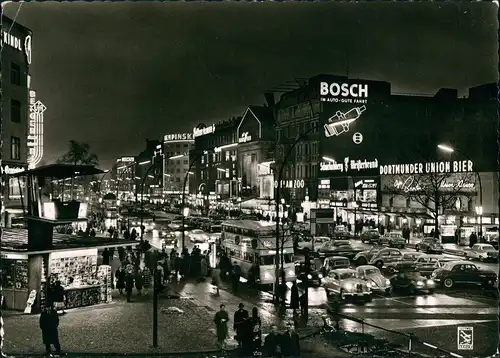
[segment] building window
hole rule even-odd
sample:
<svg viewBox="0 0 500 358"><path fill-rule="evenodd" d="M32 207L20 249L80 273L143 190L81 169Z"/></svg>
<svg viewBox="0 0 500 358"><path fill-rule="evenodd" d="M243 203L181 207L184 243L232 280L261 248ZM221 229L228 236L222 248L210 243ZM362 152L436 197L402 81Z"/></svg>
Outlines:
<svg viewBox="0 0 500 358"><path fill-rule="evenodd" d="M20 156L21 142L19 137L13 137L12 135L11 140L11 159L14 160L20 160Z"/></svg>
<svg viewBox="0 0 500 358"><path fill-rule="evenodd" d="M13 62L11 62L11 84L20 86L21 84L21 74L20 67L16 64Z"/></svg>
<svg viewBox="0 0 500 358"><path fill-rule="evenodd" d="M184 160L183 163L183 164L187 165L188 164L188 160Z"/></svg>
<svg viewBox="0 0 500 358"><path fill-rule="evenodd" d="M180 168L177 168L176 171L176 173L180 173Z"/></svg>
<svg viewBox="0 0 500 358"><path fill-rule="evenodd" d="M184 144L184 148L188 148L188 144Z"/></svg>
<svg viewBox="0 0 500 358"><path fill-rule="evenodd" d="M11 119L13 122L20 123L21 121L21 104L19 101L15 100L11 100Z"/></svg>

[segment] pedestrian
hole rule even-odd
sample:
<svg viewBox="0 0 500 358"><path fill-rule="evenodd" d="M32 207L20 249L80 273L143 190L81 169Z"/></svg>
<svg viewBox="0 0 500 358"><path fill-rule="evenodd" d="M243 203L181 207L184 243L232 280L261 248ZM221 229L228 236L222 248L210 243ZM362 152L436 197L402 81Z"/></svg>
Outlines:
<svg viewBox="0 0 500 358"><path fill-rule="evenodd" d="M201 260L200 267L200 274L203 279L204 280L208 275L208 264L206 258L203 257Z"/></svg>
<svg viewBox="0 0 500 358"><path fill-rule="evenodd" d="M300 357L300 338L294 328L293 324L288 323L286 327L286 331L281 335L280 340L280 345L282 349L281 353L283 357Z"/></svg>
<svg viewBox="0 0 500 358"><path fill-rule="evenodd" d="M57 280L52 288L51 292L53 297L51 297L51 301L54 302L54 307L55 305L56 312L60 309L62 310L62 314L65 314L65 291L61 284L62 283L58 280Z"/></svg>
<svg viewBox="0 0 500 358"><path fill-rule="evenodd" d="M43 309L40 316L39 325L42 332L42 339L44 344L46 348L46 354L51 356L51 345L53 345L55 349L55 352L58 356L61 352L61 349L58 334L59 318L57 312L51 304Z"/></svg>
<svg viewBox="0 0 500 358"><path fill-rule="evenodd" d="M257 307L253 307L252 311L252 315L249 321L249 332L251 340L250 349L247 356L253 355L254 356L260 356L262 349L262 329L261 331L262 323L258 311Z"/></svg>
<svg viewBox="0 0 500 358"><path fill-rule="evenodd" d="M234 314L233 329L234 329L236 333L236 337L235 338L238 343L239 346L241 347L243 339L244 333L244 326L249 317L249 315L248 311L244 309L244 305L245 304L241 303L238 305L238 309Z"/></svg>
<svg viewBox="0 0 500 358"><path fill-rule="evenodd" d="M236 293L238 291L238 287L241 275L241 269L239 265L238 265L236 261L233 262L232 279L232 285L233 291Z"/></svg>
<svg viewBox="0 0 500 358"><path fill-rule="evenodd" d="M221 281L220 274L220 264L217 264L215 268L212 271L212 284L216 289L216 294L218 295L220 294L219 289Z"/></svg>
<svg viewBox="0 0 500 358"><path fill-rule="evenodd" d="M225 350L225 341L228 337L228 325L229 317L224 304L220 304L220 311L215 314L214 321L216 328L217 342L220 350Z"/></svg>
<svg viewBox="0 0 500 358"><path fill-rule="evenodd" d="M115 273L116 282L116 286L118 290L120 295L123 295L123 290L125 287L125 272L122 266L121 265Z"/></svg>
<svg viewBox="0 0 500 358"><path fill-rule="evenodd" d="M137 269L134 280L135 282L135 286L138 292L138 295L141 296L143 287L144 287L144 278L142 270L140 269L141 268Z"/></svg>
<svg viewBox="0 0 500 358"><path fill-rule="evenodd" d="M125 259L125 249L121 246L117 248L120 262L123 262Z"/></svg>
<svg viewBox="0 0 500 358"><path fill-rule="evenodd" d="M102 264L105 265L110 265L110 253L108 249L106 248L105 248L102 254L102 260L103 258Z"/></svg>
<svg viewBox="0 0 500 358"><path fill-rule="evenodd" d="M477 243L478 239L478 238L475 232L472 232L469 238L469 247L471 248Z"/></svg>
<svg viewBox="0 0 500 358"><path fill-rule="evenodd" d="M278 333L277 327L274 325L272 327L271 325L271 330L270 334L267 335L264 342L264 350L268 358L269 357L281 357L280 337Z"/></svg>
<svg viewBox="0 0 500 358"><path fill-rule="evenodd" d="M299 298L300 311L301 315L304 315L305 313L307 304L306 299L306 293L304 292Z"/></svg>
<svg viewBox="0 0 500 358"><path fill-rule="evenodd" d="M134 278L130 272L127 272L125 276L125 287L127 302L131 302L131 298L132 292L134 285Z"/></svg>
<svg viewBox="0 0 500 358"><path fill-rule="evenodd" d="M296 281L294 281L291 288L290 307L293 311L294 313L299 307L299 292L298 287Z"/></svg>

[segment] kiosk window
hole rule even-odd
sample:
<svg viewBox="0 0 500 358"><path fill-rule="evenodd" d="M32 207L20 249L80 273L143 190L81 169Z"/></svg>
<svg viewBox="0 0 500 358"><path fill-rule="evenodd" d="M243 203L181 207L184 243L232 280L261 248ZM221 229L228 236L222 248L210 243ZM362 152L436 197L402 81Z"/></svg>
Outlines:
<svg viewBox="0 0 500 358"><path fill-rule="evenodd" d="M263 265L274 265L275 257L276 256L273 255L269 256L262 256L260 259L260 264Z"/></svg>

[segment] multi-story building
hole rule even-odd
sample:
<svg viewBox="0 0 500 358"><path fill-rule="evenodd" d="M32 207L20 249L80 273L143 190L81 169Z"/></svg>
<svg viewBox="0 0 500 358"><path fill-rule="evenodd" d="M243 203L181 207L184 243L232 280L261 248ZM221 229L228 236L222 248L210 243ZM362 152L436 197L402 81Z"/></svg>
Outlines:
<svg viewBox="0 0 500 358"><path fill-rule="evenodd" d="M165 156L163 150L163 140L150 140L146 139L146 146L144 150L135 157L136 162L135 169L135 174L134 178L135 182L135 195L140 199L155 201L163 200L163 181L165 161Z"/></svg>
<svg viewBox="0 0 500 358"><path fill-rule="evenodd" d="M124 157L118 158L116 163L113 169L112 178L114 182L115 186L115 193L117 200L130 201L135 200L135 186L136 166L137 164L134 156L128 156Z"/></svg>
<svg viewBox="0 0 500 358"><path fill-rule="evenodd" d="M202 124L194 128L193 135L195 142L194 148L191 154L192 159L195 163L194 173L196 182L195 189L197 194L203 197L206 206L208 201L222 200L239 196L240 181L238 180L237 167L237 148L238 144L237 129L241 121L242 117L238 117L207 126Z"/></svg>
<svg viewBox="0 0 500 358"><path fill-rule="evenodd" d="M189 191L190 185L190 174L188 173L190 168L190 153L194 146L193 133L176 133L174 134L165 134L163 142L163 149L165 156L164 191L167 197L178 198L183 191ZM185 177L187 181L185 189L183 188Z"/></svg>
<svg viewBox="0 0 500 358"><path fill-rule="evenodd" d="M238 157L237 164L237 172L241 181L241 188L240 195L243 201L250 198L269 198L273 196L265 188L263 175L271 170L270 165L273 159L275 148L275 125L274 116L272 110L269 106L249 106L246 110L237 128L237 134L238 142L237 153ZM268 166L267 171L262 168Z"/></svg>
<svg viewBox="0 0 500 358"><path fill-rule="evenodd" d="M25 183L23 178L15 179L9 175L28 169L28 142L29 120L28 114L30 105L29 98L30 77L29 72L31 61L31 47L32 33L29 29L2 15L0 39L2 52L1 73L1 133L2 139L1 156L2 182L1 199L2 203L2 225L11 226L13 217L22 215L22 197L26 198L25 191Z"/></svg>

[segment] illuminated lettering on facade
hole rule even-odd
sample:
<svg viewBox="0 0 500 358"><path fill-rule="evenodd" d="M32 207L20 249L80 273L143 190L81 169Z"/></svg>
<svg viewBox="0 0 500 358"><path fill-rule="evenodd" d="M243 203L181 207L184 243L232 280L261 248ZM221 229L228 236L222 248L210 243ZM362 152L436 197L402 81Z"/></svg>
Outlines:
<svg viewBox="0 0 500 358"><path fill-rule="evenodd" d="M303 179L298 179L300 180L281 180L281 183L280 188L286 188L290 189L303 188L305 187L305 183ZM275 181L274 186L275 184L275 188L278 188L278 181Z"/></svg>
<svg viewBox="0 0 500 358"><path fill-rule="evenodd" d="M36 101L36 91L30 89L29 94L29 130L27 139L28 153L28 158L27 160L29 169L35 168L35 167L41 160L43 156L43 119L46 106L40 101Z"/></svg>
<svg viewBox="0 0 500 358"><path fill-rule="evenodd" d="M194 128L193 131L193 138L212 133L216 132L215 131L215 124L211 124L213 125L203 128Z"/></svg>
<svg viewBox="0 0 500 358"><path fill-rule="evenodd" d="M121 157L123 158L119 159L119 161L124 162L134 162L135 160L135 158L133 157Z"/></svg>
<svg viewBox="0 0 500 358"><path fill-rule="evenodd" d="M9 175L13 175L24 171L26 170L22 167L9 167L7 164L6 166L2 168L3 175L4 174Z"/></svg>
<svg viewBox="0 0 500 358"><path fill-rule="evenodd" d="M2 43L7 45L17 50L22 51L23 51L21 38L20 39L7 32L3 32L2 35Z"/></svg>
<svg viewBox="0 0 500 358"><path fill-rule="evenodd" d="M189 140L193 140L193 134L189 133L178 133L176 134L168 134L164 136L164 142L178 141Z"/></svg>
<svg viewBox="0 0 500 358"><path fill-rule="evenodd" d="M417 174L428 174L435 173L437 174L450 173L473 172L473 162L469 160L465 160L461 161L449 161L439 162L417 163L407 164L385 165L380 165L380 175L394 175Z"/></svg>
<svg viewBox="0 0 500 358"><path fill-rule="evenodd" d="M405 193L416 192L420 191L425 189L415 180L414 176L408 176L405 180L399 179L394 182L394 188L401 191ZM440 189L444 191L448 190L467 189L472 189L475 187L475 183L470 183L461 179L454 182L445 180L440 185Z"/></svg>
<svg viewBox="0 0 500 358"><path fill-rule="evenodd" d="M342 97L363 98L368 98L368 84L354 84L342 83L340 84L335 82L331 83L325 82L320 82L320 96Z"/></svg>
<svg viewBox="0 0 500 358"><path fill-rule="evenodd" d="M324 162L320 162L320 171L338 171L342 172L355 171L360 171L370 169L377 169L379 164L377 158L371 161L367 160L353 160L348 157L344 158L344 163L339 163L334 161Z"/></svg>
<svg viewBox="0 0 500 358"><path fill-rule="evenodd" d="M244 132L238 140L239 143L243 143L250 142L252 139L251 134L250 136L249 132Z"/></svg>

